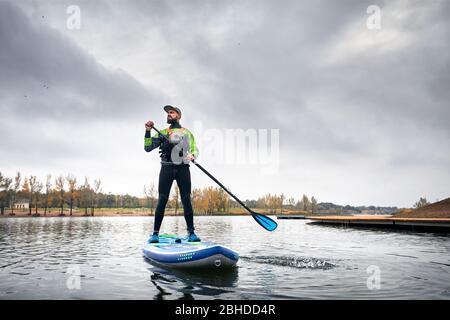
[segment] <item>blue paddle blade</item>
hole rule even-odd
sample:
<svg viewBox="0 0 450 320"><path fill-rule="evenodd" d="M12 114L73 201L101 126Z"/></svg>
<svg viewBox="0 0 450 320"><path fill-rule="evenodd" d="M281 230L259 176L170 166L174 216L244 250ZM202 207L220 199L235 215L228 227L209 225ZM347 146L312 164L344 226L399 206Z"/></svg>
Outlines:
<svg viewBox="0 0 450 320"><path fill-rule="evenodd" d="M277 224L275 221L268 217L264 215L254 212L252 212L252 215L255 220L264 228L269 231L272 231L276 229L277 228Z"/></svg>

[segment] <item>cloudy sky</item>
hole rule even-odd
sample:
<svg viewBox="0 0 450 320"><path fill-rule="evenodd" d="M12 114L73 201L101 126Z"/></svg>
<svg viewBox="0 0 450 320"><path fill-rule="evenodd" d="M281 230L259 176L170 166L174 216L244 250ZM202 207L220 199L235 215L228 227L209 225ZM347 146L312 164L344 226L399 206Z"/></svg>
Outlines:
<svg viewBox="0 0 450 320"><path fill-rule="evenodd" d="M151 118L160 129L166 126L162 106L173 103L183 110L182 125L194 131L200 151L199 161L242 199L251 199L267 193L284 193L287 197L314 196L320 201L342 204L410 207L422 195L432 201L450 196L450 1L361 0L319 1L137 1L16 1L0 0L0 172L12 176L18 171L25 175L45 176L72 173L81 181L86 177L102 179L102 191L142 196L143 185L158 182L159 154L143 152L144 123ZM256 161L219 161L208 149L217 137L227 140L226 132L240 129L255 133L259 129L279 129L279 151ZM193 186L202 187L215 184L195 167L191 167ZM370 4L380 7L380 29L368 28L367 21L373 21L373 11L366 13ZM263 161L278 160L276 171L263 173ZM224 153L247 159L233 150L223 149ZM79 21L71 7L75 4L80 10Z"/></svg>

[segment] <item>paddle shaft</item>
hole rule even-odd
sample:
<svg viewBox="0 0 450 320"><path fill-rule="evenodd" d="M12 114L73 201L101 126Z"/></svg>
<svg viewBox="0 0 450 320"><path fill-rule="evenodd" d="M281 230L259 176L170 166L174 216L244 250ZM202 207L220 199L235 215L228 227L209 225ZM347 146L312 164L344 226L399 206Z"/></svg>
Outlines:
<svg viewBox="0 0 450 320"><path fill-rule="evenodd" d="M253 214L253 212L239 199L230 191L221 183L205 169L199 164L192 160L193 163L207 175L214 181L231 196L242 206L248 211Z"/></svg>
<svg viewBox="0 0 450 320"><path fill-rule="evenodd" d="M252 210L251 210L239 199L230 191L219 181L213 176L204 168L199 164L192 160L193 163L209 177L215 182L224 190L231 196L242 206L250 213L253 214ZM154 126L153 128L159 135L164 137L167 141L169 139L164 135L157 129Z"/></svg>

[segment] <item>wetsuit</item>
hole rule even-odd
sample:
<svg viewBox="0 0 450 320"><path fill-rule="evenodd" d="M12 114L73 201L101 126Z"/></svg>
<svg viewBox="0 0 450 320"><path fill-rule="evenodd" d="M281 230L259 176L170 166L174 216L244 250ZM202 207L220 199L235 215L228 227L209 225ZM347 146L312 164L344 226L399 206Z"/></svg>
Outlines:
<svg viewBox="0 0 450 320"><path fill-rule="evenodd" d="M150 131L145 131L144 146L145 151L149 152L156 148L160 147L161 159L161 169L159 177L158 191L159 195L155 214L154 233L158 233L163 219L166 205L169 198L171 186L175 179L180 191L181 200L184 210L184 215L189 233L194 232L193 211L191 200L191 180L190 176L189 163L183 160L187 153L192 154L196 159L198 155L198 150L196 146L194 137L188 129L184 128L178 123L171 124L169 128L160 131L163 135L169 138L170 142L157 134L151 137Z"/></svg>

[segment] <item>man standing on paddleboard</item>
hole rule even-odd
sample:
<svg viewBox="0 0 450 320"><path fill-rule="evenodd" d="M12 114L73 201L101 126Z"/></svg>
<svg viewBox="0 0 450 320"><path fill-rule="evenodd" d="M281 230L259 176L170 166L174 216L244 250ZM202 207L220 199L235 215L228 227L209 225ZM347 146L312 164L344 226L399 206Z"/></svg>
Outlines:
<svg viewBox="0 0 450 320"><path fill-rule="evenodd" d="M159 231L164 215L165 208L170 195L170 191L173 181L176 180L180 192L182 204L184 209L184 216L187 224L188 238L188 242L197 242L201 241L194 231L193 210L191 202L191 180L189 166L189 162L198 158L198 151L193 134L187 129L182 127L179 122L183 112L178 108L168 105L163 108L167 114L167 122L170 126L166 129L160 131L167 139L161 137L158 132L152 138L150 132L154 125L154 121L148 121L145 125L144 149L147 153L159 147L161 155L161 168L159 177L158 192L158 200L155 213L154 230L149 242L154 243L159 242Z"/></svg>

